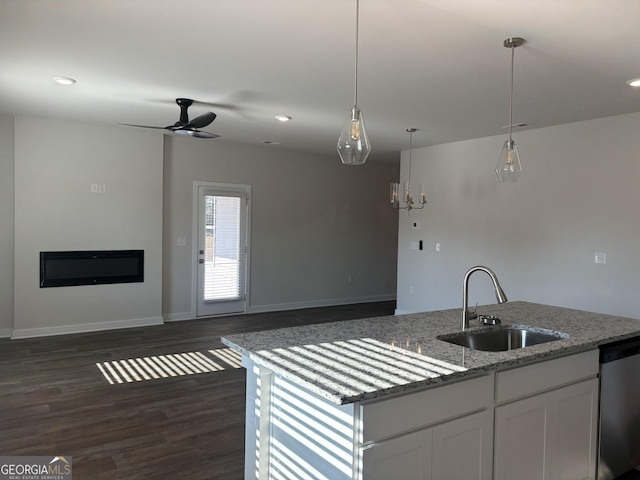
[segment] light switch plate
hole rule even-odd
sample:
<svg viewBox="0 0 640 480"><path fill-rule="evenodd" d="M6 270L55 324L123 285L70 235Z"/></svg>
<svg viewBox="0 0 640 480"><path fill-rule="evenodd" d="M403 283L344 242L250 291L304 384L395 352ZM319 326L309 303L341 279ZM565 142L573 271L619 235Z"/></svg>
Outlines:
<svg viewBox="0 0 640 480"><path fill-rule="evenodd" d="M604 252L595 252L594 257L594 263L599 264L606 264L606 253Z"/></svg>

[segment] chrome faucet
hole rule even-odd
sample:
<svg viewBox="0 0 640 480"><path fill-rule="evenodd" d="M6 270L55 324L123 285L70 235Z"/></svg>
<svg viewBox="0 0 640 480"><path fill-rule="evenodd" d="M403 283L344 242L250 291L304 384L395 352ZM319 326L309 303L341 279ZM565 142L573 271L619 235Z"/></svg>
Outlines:
<svg viewBox="0 0 640 480"><path fill-rule="evenodd" d="M461 328L463 332L469 325L469 320L477 318L477 313L468 311L468 289L469 279L472 274L477 271L483 271L489 275L495 288L496 298L499 305L508 301L507 297L500 285L496 275L491 269L483 266L473 266L465 275L463 283L463 299L462 322Z"/></svg>

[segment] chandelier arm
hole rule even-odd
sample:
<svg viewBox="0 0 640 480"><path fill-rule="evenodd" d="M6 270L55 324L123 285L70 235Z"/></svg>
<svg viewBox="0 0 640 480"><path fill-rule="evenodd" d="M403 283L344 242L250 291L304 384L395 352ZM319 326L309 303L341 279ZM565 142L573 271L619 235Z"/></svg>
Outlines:
<svg viewBox="0 0 640 480"><path fill-rule="evenodd" d="M412 203L402 206L401 207L399 202L394 202L393 201L392 206L393 207L400 210L406 210L408 211L416 209L421 209L425 208L426 202L424 203L420 202L419 205L421 206L415 206L417 207L412 206L416 203L412 202Z"/></svg>

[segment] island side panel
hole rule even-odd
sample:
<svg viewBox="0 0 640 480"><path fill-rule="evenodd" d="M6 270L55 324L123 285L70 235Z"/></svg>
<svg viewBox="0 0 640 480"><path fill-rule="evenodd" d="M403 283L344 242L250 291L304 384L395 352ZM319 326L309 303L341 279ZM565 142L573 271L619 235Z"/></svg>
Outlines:
<svg viewBox="0 0 640 480"><path fill-rule="evenodd" d="M269 415L271 382L272 372L267 369L256 364L246 356L242 356L242 363L246 370L246 402L245 425L245 479L255 479L268 478L269 438Z"/></svg>
<svg viewBox="0 0 640 480"><path fill-rule="evenodd" d="M310 478L321 480L345 480L355 478L357 461L354 457L356 450L354 446L354 405L336 405L279 375L275 375L268 369L258 365L245 356L242 363L247 369L246 429L245 440L245 479Z"/></svg>

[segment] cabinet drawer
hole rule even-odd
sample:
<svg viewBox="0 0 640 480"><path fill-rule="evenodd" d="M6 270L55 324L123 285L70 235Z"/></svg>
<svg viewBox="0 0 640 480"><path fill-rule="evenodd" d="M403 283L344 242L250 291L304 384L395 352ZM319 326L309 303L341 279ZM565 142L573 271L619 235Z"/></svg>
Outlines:
<svg viewBox="0 0 640 480"><path fill-rule="evenodd" d="M502 371L496 373L496 402L501 403L571 383L597 375L599 368L599 362L598 349L545 361L530 365Z"/></svg>
<svg viewBox="0 0 640 480"><path fill-rule="evenodd" d="M363 428L363 443L391 437L403 432L413 430L438 423L462 415L485 408L493 402L493 375L484 376L436 387L415 393L385 400L360 405L360 417Z"/></svg>

